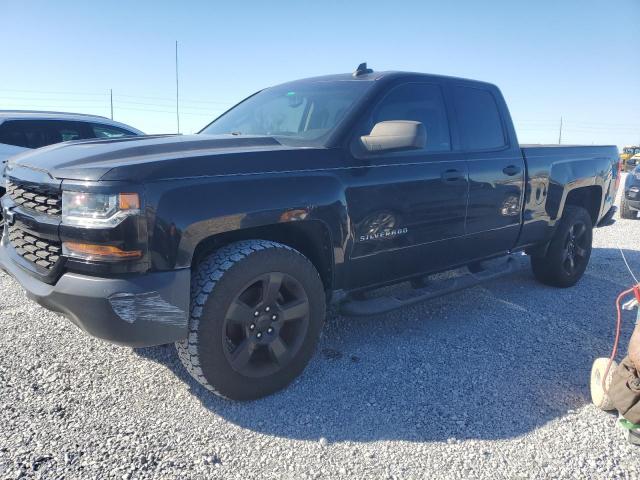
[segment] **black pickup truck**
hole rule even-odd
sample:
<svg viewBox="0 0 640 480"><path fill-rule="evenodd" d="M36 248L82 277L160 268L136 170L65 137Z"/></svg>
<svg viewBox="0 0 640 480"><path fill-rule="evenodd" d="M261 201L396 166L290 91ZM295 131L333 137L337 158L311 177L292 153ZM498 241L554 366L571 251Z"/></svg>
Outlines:
<svg viewBox="0 0 640 480"><path fill-rule="evenodd" d="M79 141L51 146L12 158L7 169L7 193L1 201L6 220L0 251L0 266L23 286L30 297L48 309L59 312L93 336L128 346L148 346L175 342L183 364L202 385L232 400L257 398L283 388L302 371L312 355L322 329L327 303L334 302L347 314L373 314L454 290L491 276L497 258L507 259L515 252L530 254L534 276L544 283L565 288L578 282L586 269L591 252L592 228L610 219L618 182L617 151L615 146L520 147L505 101L498 88L488 83L419 73L374 72L362 64L355 72L296 81L257 92L219 117L198 134ZM391 297L370 294L373 289L403 282L413 285L415 294ZM432 284L424 276L455 270L468 270L468 275Z"/></svg>

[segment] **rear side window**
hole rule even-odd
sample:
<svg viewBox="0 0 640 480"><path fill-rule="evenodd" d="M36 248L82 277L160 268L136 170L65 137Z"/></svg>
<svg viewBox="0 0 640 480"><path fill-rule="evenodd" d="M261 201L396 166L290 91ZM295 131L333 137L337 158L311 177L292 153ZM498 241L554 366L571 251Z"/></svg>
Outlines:
<svg viewBox="0 0 640 480"><path fill-rule="evenodd" d="M97 124L91 124L91 128L95 137L98 138L116 138L135 135L134 133L114 126Z"/></svg>
<svg viewBox="0 0 640 480"><path fill-rule="evenodd" d="M90 138L90 132L82 124L78 122L47 120L40 121L26 120L5 121L0 127L0 143L34 149L61 142L86 138Z"/></svg>
<svg viewBox="0 0 640 480"><path fill-rule="evenodd" d="M506 145L501 118L494 96L487 90L472 87L456 86L454 90L454 100L458 122L461 133L463 145L469 150L482 150L499 149Z"/></svg>
<svg viewBox="0 0 640 480"><path fill-rule="evenodd" d="M382 121L401 120L419 121L424 125L427 135L427 141L426 150L435 152L442 151L449 151L451 147L448 119L443 97L439 86L433 84L407 83L393 88L380 102L374 109L368 120L368 124L365 129L368 134L374 125Z"/></svg>

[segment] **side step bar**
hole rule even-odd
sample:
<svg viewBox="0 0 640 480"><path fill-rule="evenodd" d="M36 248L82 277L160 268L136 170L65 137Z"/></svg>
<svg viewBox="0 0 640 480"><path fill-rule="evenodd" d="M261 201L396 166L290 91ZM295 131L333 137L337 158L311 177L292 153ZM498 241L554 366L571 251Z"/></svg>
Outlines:
<svg viewBox="0 0 640 480"><path fill-rule="evenodd" d="M416 287L412 288L409 294L405 291L387 296L360 299L348 296L340 305L339 309L340 313L346 316L365 316L384 313L403 307L459 291L502 276L517 270L518 263L515 257L511 255L505 258L501 258L497 266L495 261L485 262L491 266L483 264L475 264L473 270L456 277L448 278L441 280L432 280L428 277L413 283Z"/></svg>

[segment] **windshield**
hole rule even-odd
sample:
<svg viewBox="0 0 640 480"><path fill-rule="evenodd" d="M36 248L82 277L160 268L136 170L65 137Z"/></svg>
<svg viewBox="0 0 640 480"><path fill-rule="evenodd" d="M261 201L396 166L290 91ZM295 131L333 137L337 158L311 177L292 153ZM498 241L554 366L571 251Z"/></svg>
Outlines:
<svg viewBox="0 0 640 480"><path fill-rule="evenodd" d="M304 82L265 89L242 102L220 117L202 130L201 134L265 135L276 137L281 143L302 146L315 146L324 145L329 136L333 132L356 102L363 96L370 86L372 82L356 81L319 81L315 82Z"/></svg>

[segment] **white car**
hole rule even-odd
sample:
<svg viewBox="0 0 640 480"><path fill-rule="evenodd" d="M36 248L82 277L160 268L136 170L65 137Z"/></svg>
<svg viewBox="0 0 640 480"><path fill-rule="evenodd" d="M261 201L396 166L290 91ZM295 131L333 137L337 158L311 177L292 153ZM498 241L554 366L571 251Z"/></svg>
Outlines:
<svg viewBox="0 0 640 480"><path fill-rule="evenodd" d="M0 110L0 197L5 194L4 173L8 158L28 149L34 149L61 142L75 140L95 138L115 138L119 137L145 135L141 131L122 123L111 120L105 117L91 115L55 112L29 111L16 111Z"/></svg>

